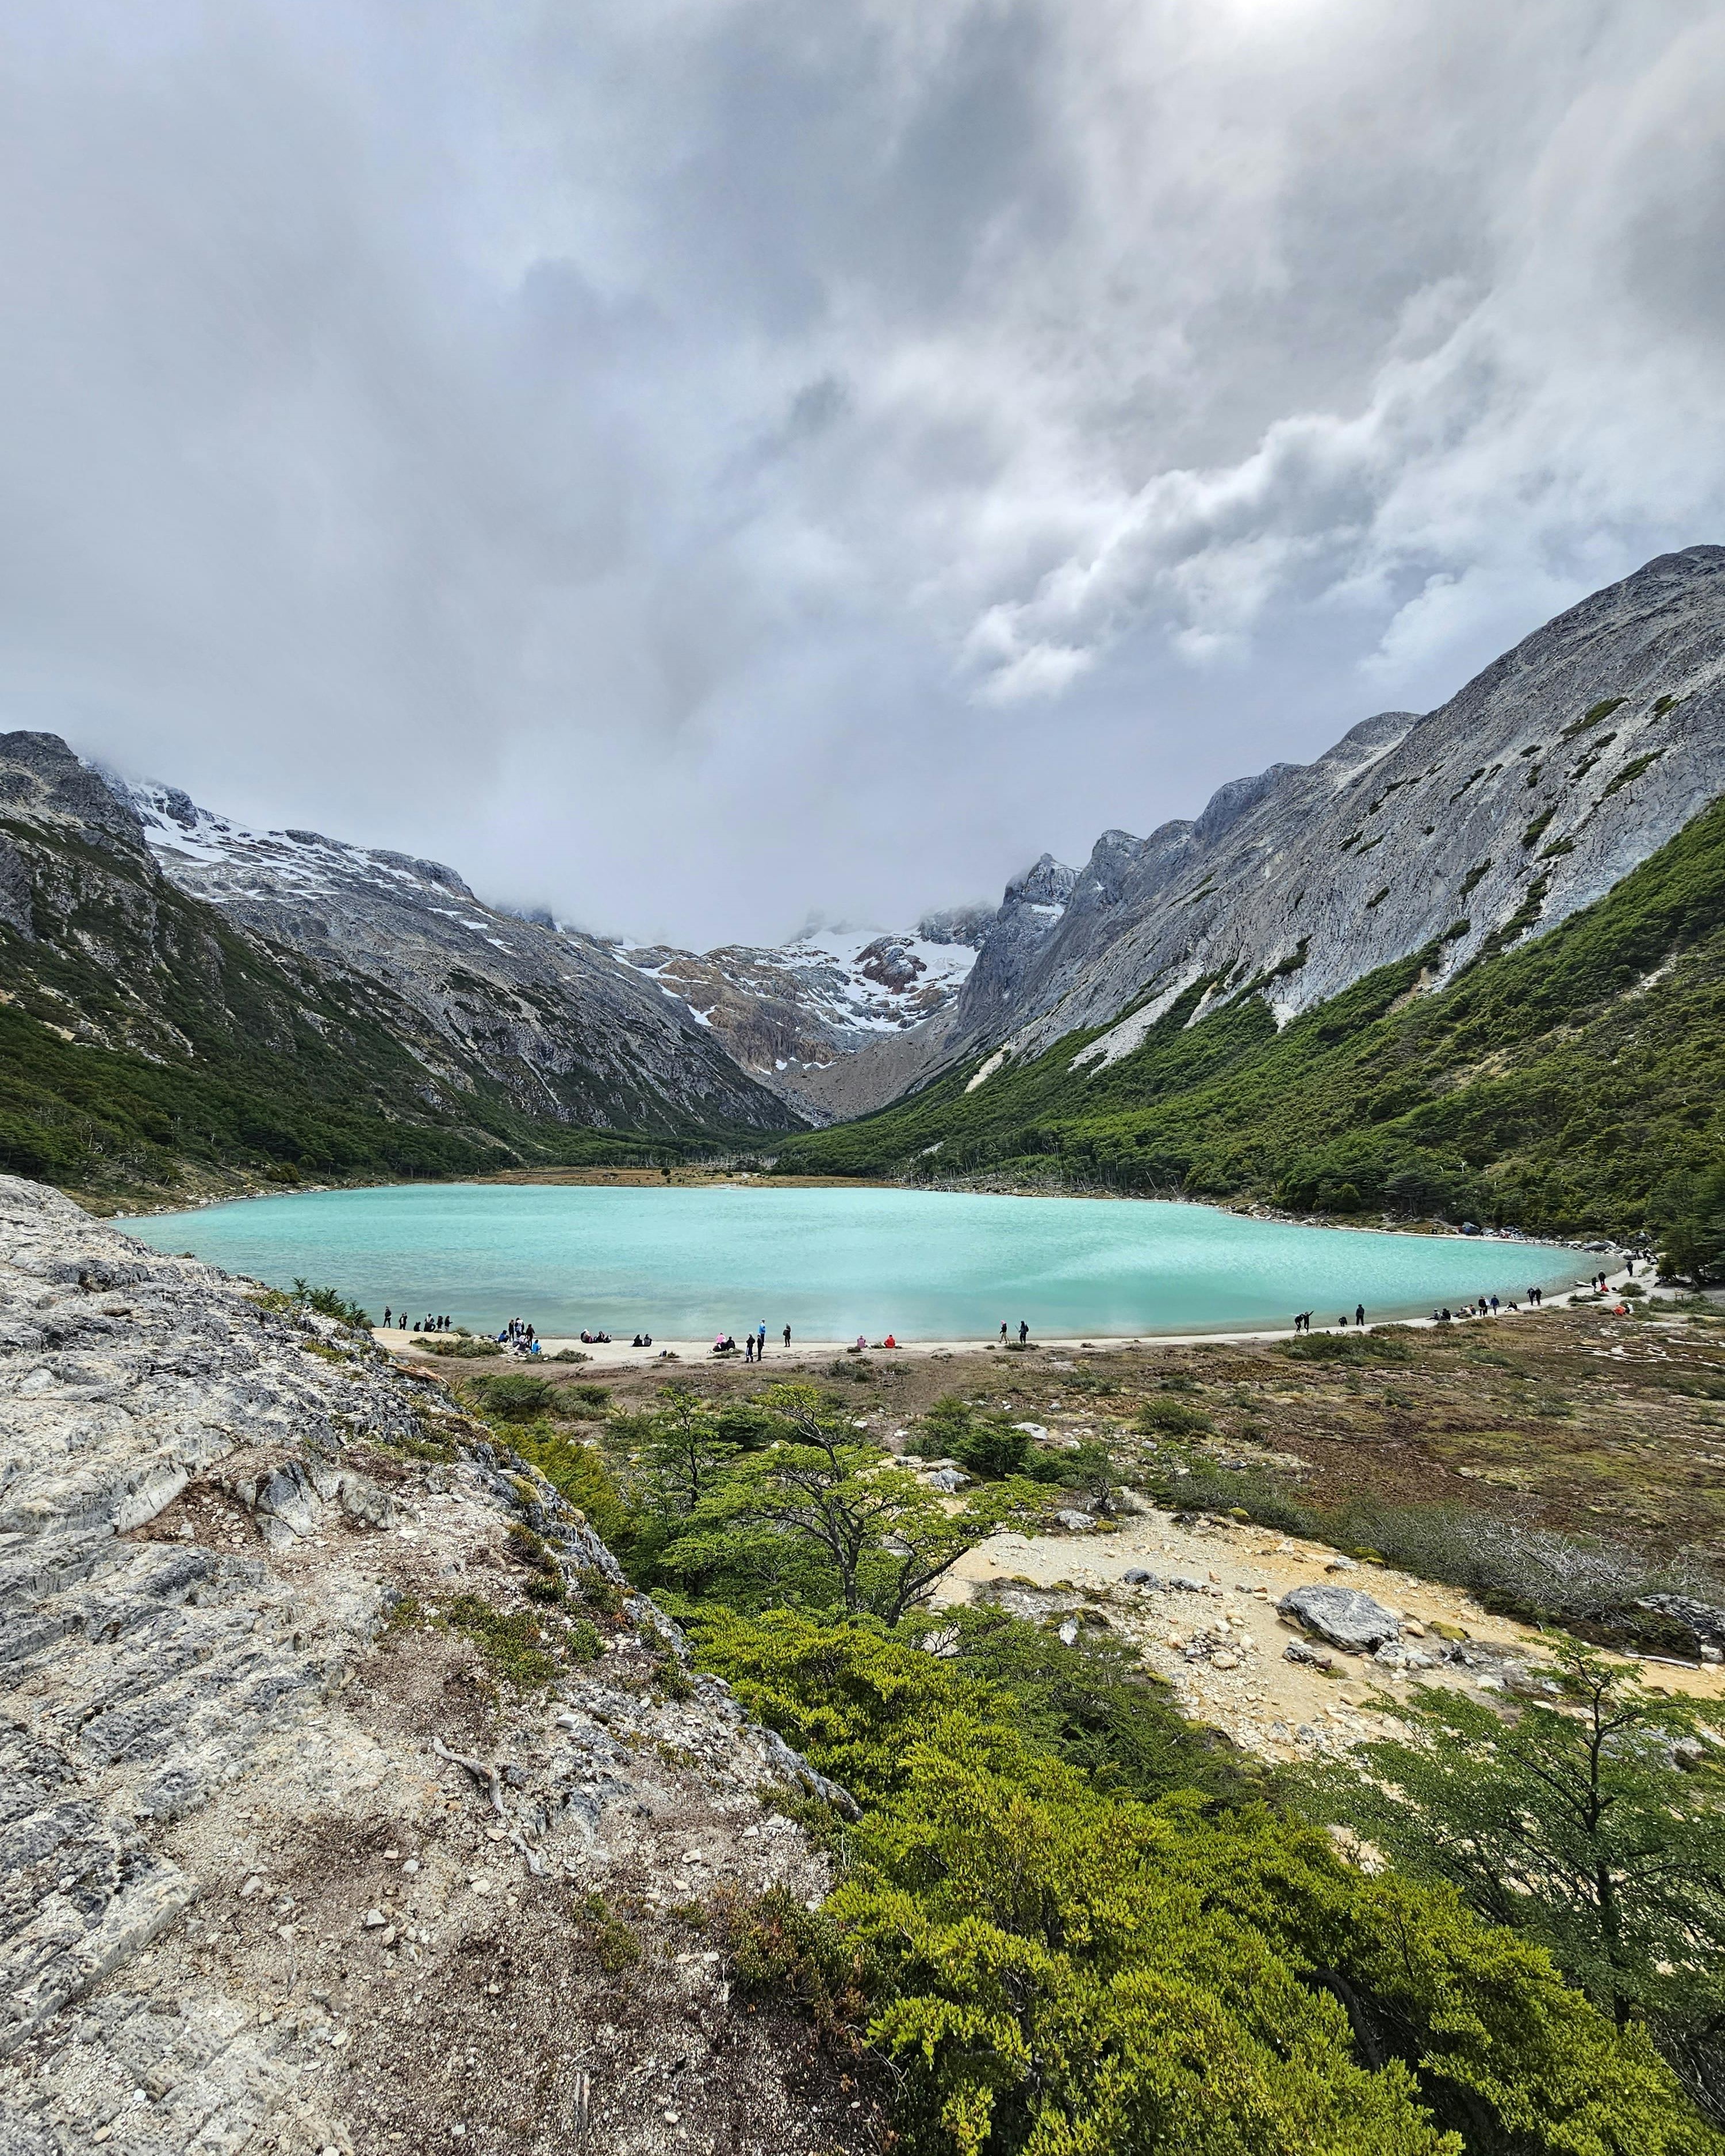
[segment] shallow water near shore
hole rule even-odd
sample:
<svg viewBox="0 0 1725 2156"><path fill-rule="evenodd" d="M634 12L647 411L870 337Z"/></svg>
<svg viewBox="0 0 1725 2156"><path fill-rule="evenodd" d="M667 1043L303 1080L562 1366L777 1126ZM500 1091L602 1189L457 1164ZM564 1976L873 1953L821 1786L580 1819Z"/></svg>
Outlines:
<svg viewBox="0 0 1725 2156"><path fill-rule="evenodd" d="M478 1332L521 1315L551 1337L588 1329L673 1338L789 1324L798 1338L986 1339L1023 1320L1041 1337L1128 1336L1281 1327L1308 1307L1321 1327L1363 1303L1371 1320L1430 1314L1434 1306L1570 1284L1586 1261L1555 1246L1327 1229L1249 1219L1200 1205L860 1188L734 1186L679 1188L422 1184L285 1195L116 1223L145 1242L285 1288L297 1277L333 1286L370 1308L445 1312Z"/></svg>

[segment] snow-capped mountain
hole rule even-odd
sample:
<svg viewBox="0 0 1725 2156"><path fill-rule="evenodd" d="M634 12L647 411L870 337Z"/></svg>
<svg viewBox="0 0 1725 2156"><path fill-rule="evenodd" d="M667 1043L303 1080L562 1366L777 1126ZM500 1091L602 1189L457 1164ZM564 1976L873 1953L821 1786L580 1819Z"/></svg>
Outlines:
<svg viewBox="0 0 1725 2156"><path fill-rule="evenodd" d="M817 1122L848 1111L846 1067L860 1049L880 1044L939 1017L955 1003L976 961L978 946L993 916L987 908L975 907L929 915L906 934L848 927L813 930L782 947L725 946L700 954L662 946L612 945L619 962L683 1002L699 1022L711 1029L743 1069Z"/></svg>

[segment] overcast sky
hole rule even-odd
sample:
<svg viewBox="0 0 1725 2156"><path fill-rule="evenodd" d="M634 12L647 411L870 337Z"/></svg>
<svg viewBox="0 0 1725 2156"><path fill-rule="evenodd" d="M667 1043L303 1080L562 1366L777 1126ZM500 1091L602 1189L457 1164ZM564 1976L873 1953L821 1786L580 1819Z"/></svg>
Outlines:
<svg viewBox="0 0 1725 2156"><path fill-rule="evenodd" d="M1194 813L1221 779L1317 752L1372 711L1429 707L1549 613L1671 546L1725 540L1725 10L1711 0L586 0L502 7L480 0L54 0L0 23L0 725L39 727L241 817L439 855L494 899L545 903L593 928L696 943L783 937L812 912L899 926L927 906L988 895L1043 849L1081 860L1100 829Z"/></svg>

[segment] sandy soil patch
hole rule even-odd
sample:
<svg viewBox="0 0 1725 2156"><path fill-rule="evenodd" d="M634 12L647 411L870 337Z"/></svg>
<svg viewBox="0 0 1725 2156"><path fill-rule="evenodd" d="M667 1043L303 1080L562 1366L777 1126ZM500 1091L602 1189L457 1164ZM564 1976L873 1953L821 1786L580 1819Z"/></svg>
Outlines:
<svg viewBox="0 0 1725 2156"><path fill-rule="evenodd" d="M1478 1690L1477 1673L1448 1665L1406 1673L1309 1641L1332 1659L1333 1674L1284 1658L1286 1645L1307 1635L1277 1614L1276 1603L1296 1585L1323 1583L1362 1589L1399 1616L1411 1646L1440 1651L1445 1644L1440 1625L1500 1652L1504 1662L1538 1663L1551 1643L1535 1629L1489 1614L1461 1591L1381 1566L1341 1562L1333 1548L1252 1527L1157 1512L1128 1516L1114 1532L1047 1537L995 1536L963 1558L942 1589L941 1601L971 1600L985 1584L999 1589L1007 1607L1043 1620L1057 1614L1131 1643L1153 1671L1168 1681L1181 1709L1258 1755L1284 1760L1345 1748L1380 1726L1370 1699L1404 1697L1419 1681ZM1725 1699L1725 1670L1643 1661L1636 1665L1652 1686L1703 1699ZM1130 1569L1192 1581L1192 1587L1128 1585L1122 1577ZM1199 1660L1188 1660L1187 1649L1209 1640Z"/></svg>

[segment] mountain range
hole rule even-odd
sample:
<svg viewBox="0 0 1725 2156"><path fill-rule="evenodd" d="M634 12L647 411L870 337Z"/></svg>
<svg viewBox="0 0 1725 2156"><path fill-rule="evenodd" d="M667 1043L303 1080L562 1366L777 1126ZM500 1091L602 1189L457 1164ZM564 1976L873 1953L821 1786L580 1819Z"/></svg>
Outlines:
<svg viewBox="0 0 1725 2156"><path fill-rule="evenodd" d="M451 867L303 830L250 830L163 783L136 783L90 767L53 735L0 736L0 953L13 1040L0 1103L7 1164L89 1186L149 1183L182 1158L238 1173L377 1173L418 1147L425 1171L702 1151L774 1152L803 1168L925 1174L955 1132L927 1133L930 1106L956 1093L971 1124L1011 1075L1048 1065L1036 1097L1069 1121L1116 1080L1242 1022L1276 1040L1390 968L1408 1004L1428 1005L1604 901L1725 792L1725 548L1697 547L1661 557L1544 625L1430 714L1386 713L1358 724L1312 764L1280 763L1220 788L1197 819L1104 834L1081 869L1043 856L988 906L924 916L908 929L812 929L785 946L691 951L628 942L485 903ZM206 1115L201 1134L172 1119L151 1137L136 1104L105 1138L102 1065L45 1075L57 1058L128 1058L129 1086L183 1061L201 1081L260 1085L264 1051L280 1060L304 1110L379 1126L365 1142L264 1132L256 1116ZM809 1130L864 1116L870 1142Z"/></svg>

